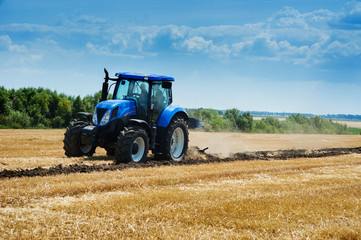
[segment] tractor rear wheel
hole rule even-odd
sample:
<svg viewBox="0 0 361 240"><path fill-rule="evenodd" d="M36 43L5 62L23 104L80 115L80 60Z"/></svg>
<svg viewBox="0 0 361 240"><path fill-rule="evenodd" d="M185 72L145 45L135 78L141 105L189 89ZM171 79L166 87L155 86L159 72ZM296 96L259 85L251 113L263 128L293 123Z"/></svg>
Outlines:
<svg viewBox="0 0 361 240"><path fill-rule="evenodd" d="M161 144L163 158L168 160L179 161L183 160L185 156L188 149L188 142L189 138L188 134L188 130L186 122L183 118L176 118L170 123L165 132L163 140Z"/></svg>
<svg viewBox="0 0 361 240"><path fill-rule="evenodd" d="M149 142L147 132L143 128L139 127L129 127L129 128L121 132L116 143L115 154L115 160L116 164L132 162L142 162L146 161L147 156L149 147Z"/></svg>
<svg viewBox="0 0 361 240"><path fill-rule="evenodd" d="M65 155L68 157L92 156L95 152L95 147L91 145L85 145L81 144L81 129L91 124L88 123L83 121L74 121L76 122L71 122L66 131L64 135L65 135L63 142L64 142L64 146L63 148L65 151Z"/></svg>
<svg viewBox="0 0 361 240"><path fill-rule="evenodd" d="M115 148L107 147L105 147L106 153L108 157L113 157L115 154Z"/></svg>

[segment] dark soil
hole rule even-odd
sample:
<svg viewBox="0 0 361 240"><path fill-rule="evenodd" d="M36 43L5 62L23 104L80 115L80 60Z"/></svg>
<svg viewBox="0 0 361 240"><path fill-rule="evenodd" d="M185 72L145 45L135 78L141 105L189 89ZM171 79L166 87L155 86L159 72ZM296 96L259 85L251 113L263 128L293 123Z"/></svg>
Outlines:
<svg viewBox="0 0 361 240"><path fill-rule="evenodd" d="M163 160L156 160L150 159L144 163L113 164L95 164L91 165L85 164L77 164L64 166L60 165L45 168L39 167L31 169L9 170L4 170L0 172L0 178L12 178L25 177L46 176L50 176L62 174L99 172L106 171L113 171L122 170L128 168L144 168L162 166L196 165L210 163L255 160L283 160L299 158L317 158L355 153L361 154L361 147L355 148L331 148L312 150L307 150L303 149L293 150L266 151L246 152L232 154L230 157L222 157L205 153L205 150L201 150L197 148L190 149L192 153L184 160L179 162Z"/></svg>

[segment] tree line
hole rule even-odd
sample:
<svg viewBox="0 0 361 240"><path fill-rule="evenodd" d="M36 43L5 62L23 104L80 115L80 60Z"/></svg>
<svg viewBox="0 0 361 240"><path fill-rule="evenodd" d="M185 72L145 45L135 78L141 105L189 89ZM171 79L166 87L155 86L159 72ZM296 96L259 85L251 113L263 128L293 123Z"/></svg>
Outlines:
<svg viewBox="0 0 361 240"><path fill-rule="evenodd" d="M93 112L94 108L101 96L101 92L98 92L93 95L89 95L82 98L80 96L74 97L46 89L42 88L23 88L16 90L12 89L8 90L3 87L0 87L0 127L5 128L62 128L67 126L70 122L72 120L77 117L77 112L85 111L88 112Z"/></svg>
<svg viewBox="0 0 361 240"><path fill-rule="evenodd" d="M252 133L272 133L305 134L360 134L361 129L349 128L344 124L336 123L329 119L325 119L318 116L309 117L299 114L293 114L283 120L272 117L266 117L259 120L254 120L252 115L248 112L239 113L241 112L237 109L232 109L224 111L219 111L211 109L187 109L188 113L192 116L204 122L206 128L212 131L236 131Z"/></svg>
<svg viewBox="0 0 361 240"><path fill-rule="evenodd" d="M0 128L64 128L74 119L78 117L78 112L93 112L94 108L101 97L101 90L93 95L88 95L83 98L79 96L75 97L42 88L23 88L16 90L12 89L8 90L0 86ZM308 117L298 114L291 115L283 120L271 117L266 117L259 120L254 120L253 116L248 112L240 113L239 109L231 109L224 111L219 111L211 109L187 109L189 115L201 120L205 123L205 127L212 131L236 131L254 133L300 133L333 134L360 134L360 130L348 128L344 125L317 116L313 117Z"/></svg>

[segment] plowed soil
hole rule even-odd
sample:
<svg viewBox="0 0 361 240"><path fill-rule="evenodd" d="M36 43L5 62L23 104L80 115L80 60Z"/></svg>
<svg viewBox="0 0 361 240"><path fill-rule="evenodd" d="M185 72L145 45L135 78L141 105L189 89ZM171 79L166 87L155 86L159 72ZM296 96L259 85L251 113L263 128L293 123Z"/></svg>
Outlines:
<svg viewBox="0 0 361 240"><path fill-rule="evenodd" d="M247 152L241 153L236 153L229 157L224 158L209 154L204 153L194 146L190 151L199 153L187 157L185 160L179 162L163 160L149 160L144 163L112 164L94 164L90 165L82 164L77 164L65 166L59 165L47 168L39 167L31 169L9 170L4 170L0 172L0 178L28 177L43 176L49 176L61 174L80 173L88 173L98 171L116 171L128 168L145 168L172 165L172 166L204 164L208 163L227 162L245 160L283 160L299 158L316 158L356 153L361 154L361 147L355 148L330 148L314 150L308 150L304 149L294 150L268 151Z"/></svg>
<svg viewBox="0 0 361 240"><path fill-rule="evenodd" d="M95 158L104 162L89 164L89 162L94 161L94 157L84 158L74 164L66 162L64 156L58 159L64 159L64 163L51 166L42 166L30 168L25 168L20 165L15 169L8 169L5 162L0 173L0 178L47 176L62 174L79 173L86 173L98 171L116 171L128 168L144 168L171 165L192 165L221 162L226 162L242 160L274 160L272 159L284 160L298 158L315 158L356 153L361 153L361 140L360 136L316 135L275 135L255 134L191 132L190 136L191 140L188 155L184 161L177 162L162 160L153 160L151 155L149 160L145 163L132 163L115 165L111 161L113 160L104 156L104 151L100 151ZM29 158L35 158L40 156L45 159L47 158L56 157L63 152L62 145L63 131L59 130L0 130L0 145L1 149L0 156L0 164L2 159L8 159L19 157L25 161ZM253 149L257 151L246 151L247 149ZM205 147L209 147L206 151L202 151ZM257 149L265 149L258 152ZM272 150L274 149L286 149L284 150ZM197 146L202 146L201 149ZM298 146L303 148L296 148Z"/></svg>

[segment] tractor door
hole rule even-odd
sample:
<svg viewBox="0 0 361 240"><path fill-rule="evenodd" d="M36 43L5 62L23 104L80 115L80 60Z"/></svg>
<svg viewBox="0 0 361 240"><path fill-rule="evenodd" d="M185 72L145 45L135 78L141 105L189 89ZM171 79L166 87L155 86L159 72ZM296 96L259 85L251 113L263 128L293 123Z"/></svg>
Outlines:
<svg viewBox="0 0 361 240"><path fill-rule="evenodd" d="M164 88L164 84L163 87L161 82L153 82L151 92L151 120L155 122L158 118L160 114L165 108L167 106L171 103L171 93L170 88Z"/></svg>
<svg viewBox="0 0 361 240"><path fill-rule="evenodd" d="M128 92L128 97L129 97L135 100L137 109L137 116L138 118L143 120L147 120L146 116L146 112L148 104L148 94L149 86L148 82L142 81L131 81Z"/></svg>
<svg viewBox="0 0 361 240"><path fill-rule="evenodd" d="M148 97L149 83L145 81L136 81L122 80L118 85L116 89L115 98L113 99L128 100L132 100L134 101L136 105L137 111L136 117L142 120L143 120L147 121L147 117Z"/></svg>

